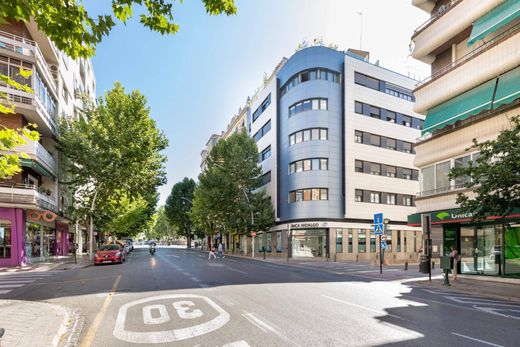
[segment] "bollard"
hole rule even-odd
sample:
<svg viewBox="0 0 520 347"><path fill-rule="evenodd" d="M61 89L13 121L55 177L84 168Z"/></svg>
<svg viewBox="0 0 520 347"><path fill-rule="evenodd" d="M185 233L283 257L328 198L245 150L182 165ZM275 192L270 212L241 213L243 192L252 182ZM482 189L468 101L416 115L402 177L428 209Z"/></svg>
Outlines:
<svg viewBox="0 0 520 347"><path fill-rule="evenodd" d="M435 268L435 263L436 262L432 261L432 270L436 269Z"/></svg>
<svg viewBox="0 0 520 347"><path fill-rule="evenodd" d="M405 269L403 270L407 271L408 269L408 261L405 261Z"/></svg>
<svg viewBox="0 0 520 347"><path fill-rule="evenodd" d="M358 259L359 255L356 255L356 262L358 262Z"/></svg>
<svg viewBox="0 0 520 347"><path fill-rule="evenodd" d="M262 247L263 253L263 258L265 261L266 257L266 247Z"/></svg>

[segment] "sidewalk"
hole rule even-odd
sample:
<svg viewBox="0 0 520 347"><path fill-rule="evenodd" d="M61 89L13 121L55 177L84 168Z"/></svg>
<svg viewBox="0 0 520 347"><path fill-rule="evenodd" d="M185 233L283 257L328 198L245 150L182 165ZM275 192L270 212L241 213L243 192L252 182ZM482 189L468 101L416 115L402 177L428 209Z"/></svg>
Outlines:
<svg viewBox="0 0 520 347"><path fill-rule="evenodd" d="M55 270L71 270L86 267L93 263L89 260L88 255L77 255L77 263L76 265L73 256L60 257L55 259L48 259L42 262L36 262L28 264L24 266L12 267L0 267L0 272L39 272Z"/></svg>
<svg viewBox="0 0 520 347"><path fill-rule="evenodd" d="M65 340L68 334L73 327L77 316L69 309L56 305L39 302L8 300L0 300L0 326L6 330L1 342L2 347L18 346L23 347L27 346L44 347L51 346L66 345Z"/></svg>

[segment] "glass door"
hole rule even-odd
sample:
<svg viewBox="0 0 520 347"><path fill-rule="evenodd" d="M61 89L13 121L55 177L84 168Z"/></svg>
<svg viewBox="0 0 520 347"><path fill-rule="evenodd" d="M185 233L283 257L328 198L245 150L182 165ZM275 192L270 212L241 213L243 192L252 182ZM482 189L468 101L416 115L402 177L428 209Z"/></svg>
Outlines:
<svg viewBox="0 0 520 347"><path fill-rule="evenodd" d="M499 264L501 253L501 229L499 225L492 225L486 226L477 227L476 232L476 246L475 253L478 272L484 274L494 275L498 274Z"/></svg>
<svg viewBox="0 0 520 347"><path fill-rule="evenodd" d="M460 254L461 258L460 265L460 269L461 273L478 273L477 264L475 254L475 232L474 227L460 227ZM445 252L449 251L445 249Z"/></svg>

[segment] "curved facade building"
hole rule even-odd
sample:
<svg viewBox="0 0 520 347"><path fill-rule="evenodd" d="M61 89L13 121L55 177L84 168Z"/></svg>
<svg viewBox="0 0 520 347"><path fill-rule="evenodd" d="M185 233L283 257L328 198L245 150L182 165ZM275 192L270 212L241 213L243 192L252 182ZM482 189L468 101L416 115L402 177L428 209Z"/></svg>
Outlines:
<svg viewBox="0 0 520 347"><path fill-rule="evenodd" d="M280 199L278 213L280 220L294 220L312 218L327 218L337 219L342 218L344 212L342 186L342 132L343 118L342 77L344 54L324 47L316 47L312 49L306 49L298 52L287 62L277 74L280 86L279 107L279 167L279 193Z"/></svg>

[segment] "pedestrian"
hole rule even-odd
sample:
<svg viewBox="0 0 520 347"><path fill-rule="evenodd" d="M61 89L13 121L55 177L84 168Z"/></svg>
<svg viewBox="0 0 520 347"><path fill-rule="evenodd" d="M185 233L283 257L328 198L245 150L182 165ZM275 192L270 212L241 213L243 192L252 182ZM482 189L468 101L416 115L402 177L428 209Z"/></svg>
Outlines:
<svg viewBox="0 0 520 347"><path fill-rule="evenodd" d="M221 242L219 240L217 251L218 249L218 257L220 258L224 258L223 251L223 246Z"/></svg>
<svg viewBox="0 0 520 347"><path fill-rule="evenodd" d="M457 278L457 271L459 256L458 252L455 247L456 246L451 246L451 248L450 257L452 258L453 268L453 276L452 280L455 281Z"/></svg>
<svg viewBox="0 0 520 347"><path fill-rule="evenodd" d="M212 259L211 258L212 256L215 260L216 258L216 256L211 247L209 249L208 260Z"/></svg>

